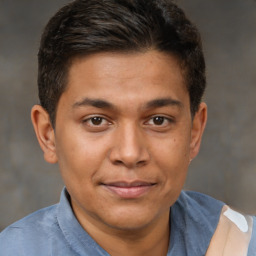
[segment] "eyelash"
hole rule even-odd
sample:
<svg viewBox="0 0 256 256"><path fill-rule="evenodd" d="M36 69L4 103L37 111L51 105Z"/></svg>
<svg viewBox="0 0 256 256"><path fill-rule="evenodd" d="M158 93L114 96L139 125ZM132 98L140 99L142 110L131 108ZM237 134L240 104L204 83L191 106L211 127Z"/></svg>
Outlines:
<svg viewBox="0 0 256 256"><path fill-rule="evenodd" d="M160 121L163 121L163 124L151 124L157 127L161 127L165 126L171 123L174 123L174 120L172 118L164 117L166 116L156 115L158 116L153 116L145 123L148 123L152 120L154 123L154 119L160 118ZM155 121L157 121L156 119ZM167 121L167 124L166 123Z"/></svg>
<svg viewBox="0 0 256 256"><path fill-rule="evenodd" d="M106 118L99 116L92 116L88 118L84 120L83 119L83 123L89 124L87 125L93 127L98 127L102 126L102 122L104 121L108 123L109 125L110 123ZM100 124L96 125L98 124L93 124L92 121L93 119L100 119ZM91 124L88 123L91 122ZM94 120L96 121L98 120Z"/></svg>

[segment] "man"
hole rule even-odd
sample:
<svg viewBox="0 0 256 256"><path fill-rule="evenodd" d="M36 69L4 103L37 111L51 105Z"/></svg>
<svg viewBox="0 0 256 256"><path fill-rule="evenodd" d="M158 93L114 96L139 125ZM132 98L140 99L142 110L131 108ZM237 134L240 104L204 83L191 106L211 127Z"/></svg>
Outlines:
<svg viewBox="0 0 256 256"><path fill-rule="evenodd" d="M0 236L0 255L121 255L125 256L156 255L196 255L256 255L255 219L250 216L245 216L232 210L223 203L198 193L182 191L190 161L198 154L199 148L207 117L207 106L201 100L205 87L205 66L199 33L178 7L169 0L76 0L61 9L48 23L42 37L39 53L38 87L41 105L33 106L31 115L35 131L46 161L50 163L58 163L65 185L59 204L39 211L15 223L2 232Z"/></svg>

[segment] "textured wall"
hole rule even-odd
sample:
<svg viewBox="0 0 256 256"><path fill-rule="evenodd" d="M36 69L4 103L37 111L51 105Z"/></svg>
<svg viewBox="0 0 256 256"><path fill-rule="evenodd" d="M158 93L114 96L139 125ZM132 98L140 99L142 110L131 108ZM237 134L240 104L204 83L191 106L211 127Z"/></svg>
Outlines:
<svg viewBox="0 0 256 256"><path fill-rule="evenodd" d="M200 155L192 162L186 187L195 190L211 195L228 203L239 209L256 214L256 109L255 105L256 97L256 1L252 0L178 0L179 5L183 6L189 16L198 26L202 34L208 70L208 86L205 99L209 108L209 118ZM0 0L0 105L1 109L0 128L0 229L33 211L58 201L59 195L63 185L59 175L57 166L50 165L44 162L42 153L36 141L30 120L30 110L32 105L38 102L36 84L36 57L41 30L48 19L67 0Z"/></svg>

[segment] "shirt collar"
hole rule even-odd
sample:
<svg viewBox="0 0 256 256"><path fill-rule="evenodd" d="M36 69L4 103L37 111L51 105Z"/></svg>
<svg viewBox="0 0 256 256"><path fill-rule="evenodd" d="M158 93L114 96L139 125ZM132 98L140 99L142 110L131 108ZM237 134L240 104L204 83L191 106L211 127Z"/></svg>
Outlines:
<svg viewBox="0 0 256 256"><path fill-rule="evenodd" d="M60 202L58 206L57 212L57 216L58 222L66 241L69 245L76 253L80 255L91 256L91 255L98 256L105 256L110 255L106 251L101 248L89 235L82 227L77 220L74 214L70 204L70 197L65 187L61 194Z"/></svg>

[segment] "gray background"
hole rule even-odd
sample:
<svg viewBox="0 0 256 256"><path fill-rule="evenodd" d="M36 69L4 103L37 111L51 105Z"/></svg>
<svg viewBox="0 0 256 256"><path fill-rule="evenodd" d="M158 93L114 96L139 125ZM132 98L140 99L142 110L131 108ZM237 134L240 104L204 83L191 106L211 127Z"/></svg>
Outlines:
<svg viewBox="0 0 256 256"><path fill-rule="evenodd" d="M255 105L256 95L256 0L178 0L177 2L184 8L191 20L197 24L202 34L207 65L208 88L205 98L209 108L209 118L200 154L192 163L187 181L186 188L206 193L224 201L236 208L249 213L256 213L256 109ZM37 67L36 58L40 35L47 20L60 6L69 1L63 0L0 0L0 135L0 230L14 221L38 209L57 202L63 185L56 166L45 163L40 149L37 143L30 120L30 110L32 105L37 103L36 74Z"/></svg>

